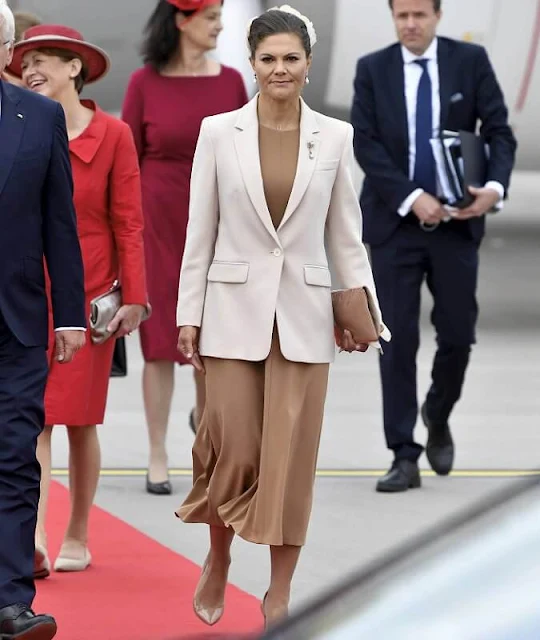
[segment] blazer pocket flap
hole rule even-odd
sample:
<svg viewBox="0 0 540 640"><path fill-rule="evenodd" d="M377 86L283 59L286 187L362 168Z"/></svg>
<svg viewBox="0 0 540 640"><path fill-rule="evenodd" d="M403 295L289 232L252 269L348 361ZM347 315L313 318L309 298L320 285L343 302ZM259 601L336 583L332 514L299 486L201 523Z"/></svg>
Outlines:
<svg viewBox="0 0 540 640"><path fill-rule="evenodd" d="M321 161L317 162L316 170L321 171L328 171L337 169L337 168L339 164L339 159L335 159L337 160Z"/></svg>
<svg viewBox="0 0 540 640"><path fill-rule="evenodd" d="M247 282L249 269L249 263L217 262L213 262L210 267L207 278L210 282L233 283L242 284Z"/></svg>
<svg viewBox="0 0 540 640"><path fill-rule="evenodd" d="M304 275L306 284L311 285L331 288L331 275L329 269L325 267L313 266L306 265L308 266L304 266Z"/></svg>

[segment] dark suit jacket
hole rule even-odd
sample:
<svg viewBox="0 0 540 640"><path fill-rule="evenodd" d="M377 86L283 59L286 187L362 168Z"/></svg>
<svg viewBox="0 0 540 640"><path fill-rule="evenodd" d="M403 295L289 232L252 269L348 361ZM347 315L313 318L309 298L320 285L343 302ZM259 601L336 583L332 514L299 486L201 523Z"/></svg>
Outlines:
<svg viewBox="0 0 540 640"><path fill-rule="evenodd" d="M351 120L354 130L354 146L356 158L366 175L360 199L363 212L365 241L373 245L385 242L397 228L401 220L397 211L408 195L418 187L409 177L409 143L407 113L404 88L403 61L400 44L395 44L360 59L357 64ZM488 180L498 181L508 190L517 144L508 123L508 114L503 95L485 50L481 46L438 37L438 62L440 82L441 129L476 131L478 121L482 121L480 132L490 146ZM466 222L459 222L478 242L484 233L485 216ZM452 96L463 97L452 102Z"/></svg>
<svg viewBox="0 0 540 640"><path fill-rule="evenodd" d="M51 282L51 292L55 327L86 327L83 273L83 269L72 197L73 186L64 112L59 103L1 81L2 98L0 121L0 310L10 330L24 346L46 346L48 341L48 318L43 259L45 255Z"/></svg>

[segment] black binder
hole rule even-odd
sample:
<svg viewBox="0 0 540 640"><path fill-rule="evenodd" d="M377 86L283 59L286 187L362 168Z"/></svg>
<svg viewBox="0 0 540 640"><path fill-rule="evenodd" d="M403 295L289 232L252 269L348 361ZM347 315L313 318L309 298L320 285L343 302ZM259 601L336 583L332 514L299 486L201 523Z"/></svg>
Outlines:
<svg viewBox="0 0 540 640"><path fill-rule="evenodd" d="M488 151L485 141L479 136L471 132L465 131L454 132L442 131L441 142L446 172L449 184L454 196L454 202L448 202L451 206L461 209L468 207L474 200L474 196L469 192L468 187L484 187L487 178L488 158ZM449 153L445 153L444 139L455 138L455 143L450 146ZM458 182L456 185L456 177Z"/></svg>

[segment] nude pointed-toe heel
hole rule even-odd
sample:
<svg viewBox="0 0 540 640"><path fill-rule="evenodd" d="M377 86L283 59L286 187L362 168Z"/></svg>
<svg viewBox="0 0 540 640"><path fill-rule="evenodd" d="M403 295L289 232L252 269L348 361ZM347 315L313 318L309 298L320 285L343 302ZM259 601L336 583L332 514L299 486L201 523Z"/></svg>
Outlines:
<svg viewBox="0 0 540 640"><path fill-rule="evenodd" d="M214 625L221 620L224 612L224 607L222 606L212 609L208 609L194 602L194 611L197 617L202 621L209 626L213 626Z"/></svg>
<svg viewBox="0 0 540 640"><path fill-rule="evenodd" d="M224 603L221 603L218 607L212 608L207 608L199 602L199 594L206 582L207 578L207 568L208 566L207 561L205 561L200 579L196 589L193 601L193 609L196 616L208 626L212 626L219 622L224 613Z"/></svg>
<svg viewBox="0 0 540 640"><path fill-rule="evenodd" d="M261 610L264 620L264 624L266 630L267 627L267 621L265 609L266 597L267 599L268 592L266 592L261 603Z"/></svg>

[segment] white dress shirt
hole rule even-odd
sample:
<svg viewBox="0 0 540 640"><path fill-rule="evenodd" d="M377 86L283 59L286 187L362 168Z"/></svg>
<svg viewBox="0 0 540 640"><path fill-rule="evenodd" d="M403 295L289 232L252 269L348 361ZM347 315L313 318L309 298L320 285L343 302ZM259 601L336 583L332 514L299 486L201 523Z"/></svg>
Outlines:
<svg viewBox="0 0 540 640"><path fill-rule="evenodd" d="M59 327L54 329L56 330L54 331L65 331L69 330L86 331L86 329L82 327ZM2 95L0 91L0 117L1 119L2 107Z"/></svg>
<svg viewBox="0 0 540 640"><path fill-rule="evenodd" d="M439 72L437 55L438 45L438 39L434 38L430 45L423 55L417 56L403 46L401 47L404 64L405 93L408 125L409 143L409 178L413 180L416 155L416 118L417 96L418 89L423 70L421 66L415 63L416 59L428 59L427 69L430 77L432 88L433 138L437 138L440 133L440 116L441 110ZM418 188L413 191L403 202L398 210L399 216L407 216L418 197L424 193L423 189ZM502 201L504 197L504 187L498 182L489 180L484 187L494 189L499 194L500 202L497 206L498 209L502 208ZM443 194L438 184L438 195Z"/></svg>

